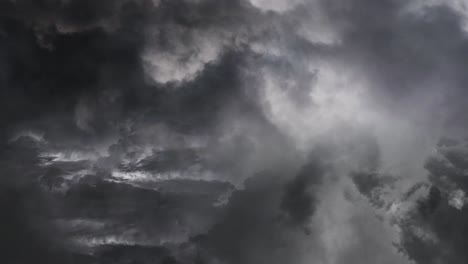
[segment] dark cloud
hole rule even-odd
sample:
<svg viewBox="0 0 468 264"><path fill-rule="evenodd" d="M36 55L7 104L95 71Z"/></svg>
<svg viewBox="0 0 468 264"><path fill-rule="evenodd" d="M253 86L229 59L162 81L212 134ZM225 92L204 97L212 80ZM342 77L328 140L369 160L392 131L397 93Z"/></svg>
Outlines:
<svg viewBox="0 0 468 264"><path fill-rule="evenodd" d="M465 263L467 259L464 248L466 233L464 223L467 217L465 205L467 201L465 196L466 186L464 182L463 167L466 160L466 146L462 143L449 139L444 139L439 142L436 154L427 160L426 167L428 174L429 185L419 183L410 188L402 200L404 202L414 196L418 190L425 189L427 194L417 197L415 201L404 214L393 221L401 228L402 235L398 247L417 263L438 263L447 261L451 263ZM393 188L394 180L386 176L375 173L362 173L353 175L354 181L361 193L367 197L374 206L381 208L389 205L384 193Z"/></svg>
<svg viewBox="0 0 468 264"><path fill-rule="evenodd" d="M3 261L11 263L30 263L39 259L52 263L58 263L66 257L66 253L58 242L60 237L53 226L46 219L54 213L48 205L52 203L47 194L40 189L36 183L37 176L42 172L38 165L38 161L35 147L30 145L30 142L26 139L21 139L16 145L2 145L2 186L0 192L1 198L0 209L2 212L2 217L0 221L0 228L3 235L0 241L0 246L4 252Z"/></svg>
<svg viewBox="0 0 468 264"><path fill-rule="evenodd" d="M466 33L463 28L464 19L457 10L443 4L428 5L412 11L410 5L419 3L406 3L402 1L386 1L377 3L370 1L354 1L343 5L333 1L328 5L331 12L346 28L343 40L345 56L353 66L362 67L372 82L372 88L379 98L379 103L388 104L392 111L396 111L400 106L403 112L412 112L417 111L429 103L432 114L442 117L446 115L450 116L448 128L463 127L464 120L457 112L462 110L466 104L463 96L466 84L466 79L464 71L466 67L464 58L467 54Z"/></svg>
<svg viewBox="0 0 468 264"><path fill-rule="evenodd" d="M115 1L51 0L0 0L0 173L1 245L5 263L29 263L39 259L45 263L312 263L393 263L405 254L393 254L391 243L396 241L400 250L417 263L465 263L468 258L464 252L467 155L466 144L450 140L440 141L436 153L423 163L438 138L444 134L463 134L466 127L465 75L467 50L466 13L455 1L386 0L382 1L263 0L119 0ZM392 226L400 229L393 238L386 230Z"/></svg>
<svg viewBox="0 0 468 264"><path fill-rule="evenodd" d="M385 200L382 200L381 193L385 188L389 188L395 180L393 177L389 176L381 175L376 172L354 172L352 176L353 181L357 188L360 193L367 197L372 205L377 207L381 207L385 206Z"/></svg>
<svg viewBox="0 0 468 264"><path fill-rule="evenodd" d="M315 185L320 185L322 178L325 174L323 166L319 161L312 160L311 162L301 169L299 173L292 182L288 183L285 188L285 193L282 199L281 207L288 215L291 221L296 225L303 225L307 226L308 223L315 210L316 199L311 188Z"/></svg>
<svg viewBox="0 0 468 264"><path fill-rule="evenodd" d="M312 233L308 226L314 213L317 202L314 191L320 184L320 179L324 173L320 168L321 164L316 160L312 160L309 164L303 167L298 174L291 181L285 182L280 175L269 172L265 172L248 179L245 183L245 189L234 192L231 197L225 213L218 223L206 234L197 237L193 240L211 259L233 263L282 263L286 261L299 261L299 250L292 245L305 238Z"/></svg>

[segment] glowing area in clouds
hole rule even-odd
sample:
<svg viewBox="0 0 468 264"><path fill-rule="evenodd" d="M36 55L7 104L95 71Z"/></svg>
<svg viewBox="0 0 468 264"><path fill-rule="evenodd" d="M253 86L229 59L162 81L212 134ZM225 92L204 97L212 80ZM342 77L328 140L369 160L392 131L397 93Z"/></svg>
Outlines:
<svg viewBox="0 0 468 264"><path fill-rule="evenodd" d="M289 1L281 0L250 0L250 3L257 8L263 11L267 11L284 12L293 9L299 4L305 1L301 0L287 0Z"/></svg>
<svg viewBox="0 0 468 264"><path fill-rule="evenodd" d="M317 68L317 83L311 83L309 94L310 102L307 106L299 106L292 99L288 97L287 90L279 85L279 79L269 72L265 72L264 76L265 108L270 119L293 138L296 139L299 146L305 146L309 142L315 138L330 132L338 126L344 123L355 126L370 125L375 118L375 114L370 109L368 104L362 79L359 79L342 69L335 69L330 65L325 63ZM291 85L295 85L294 80L291 80Z"/></svg>

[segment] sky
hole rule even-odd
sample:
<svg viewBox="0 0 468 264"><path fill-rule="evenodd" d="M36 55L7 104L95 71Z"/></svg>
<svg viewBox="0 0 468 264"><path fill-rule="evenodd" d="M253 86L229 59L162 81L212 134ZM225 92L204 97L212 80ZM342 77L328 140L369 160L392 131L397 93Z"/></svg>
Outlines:
<svg viewBox="0 0 468 264"><path fill-rule="evenodd" d="M0 262L7 264L373 264L468 264L468 197L468 115L468 1L462 0L40 0L0 0Z"/></svg>

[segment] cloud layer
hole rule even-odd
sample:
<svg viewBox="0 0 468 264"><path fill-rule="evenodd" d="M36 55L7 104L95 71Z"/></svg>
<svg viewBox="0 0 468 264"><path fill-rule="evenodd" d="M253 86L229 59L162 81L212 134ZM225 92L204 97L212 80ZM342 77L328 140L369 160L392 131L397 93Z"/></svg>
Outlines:
<svg viewBox="0 0 468 264"><path fill-rule="evenodd" d="M468 148L464 139L468 125L465 114L467 105L468 31L465 1L337 0L129 0L107 1L69 0L0 0L0 202L0 232L3 263L245 263L315 263L319 264L364 263L466 263L466 175Z"/></svg>

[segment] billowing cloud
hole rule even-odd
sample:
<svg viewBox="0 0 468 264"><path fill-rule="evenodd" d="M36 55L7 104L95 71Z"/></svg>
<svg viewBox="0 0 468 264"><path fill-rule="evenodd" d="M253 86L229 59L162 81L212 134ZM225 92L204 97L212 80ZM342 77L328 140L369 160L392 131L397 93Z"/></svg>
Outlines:
<svg viewBox="0 0 468 264"><path fill-rule="evenodd" d="M0 1L0 175L0 207L2 211L0 247L5 250L4 263L29 263L39 259L49 263L304 263L330 264L353 263L467 263L468 257L464 251L468 184L466 178L466 101L468 38L465 1L326 0L129 0L107 1L50 0L40 1Z"/></svg>

